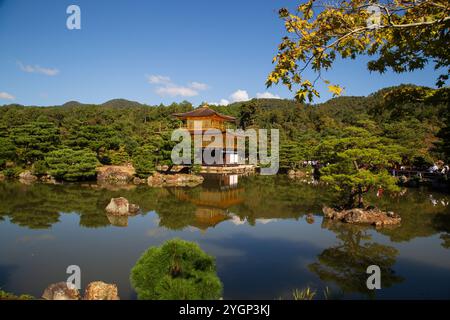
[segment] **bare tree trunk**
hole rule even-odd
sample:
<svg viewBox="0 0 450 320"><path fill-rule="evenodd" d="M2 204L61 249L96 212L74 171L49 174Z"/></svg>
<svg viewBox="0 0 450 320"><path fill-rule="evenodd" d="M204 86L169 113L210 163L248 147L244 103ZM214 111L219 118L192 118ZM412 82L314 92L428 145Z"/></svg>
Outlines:
<svg viewBox="0 0 450 320"><path fill-rule="evenodd" d="M364 204L363 203L363 197L362 193L359 193L358 196L358 206L359 208L363 208Z"/></svg>
<svg viewBox="0 0 450 320"><path fill-rule="evenodd" d="M355 199L356 193L352 191L350 194L348 199L346 205L345 204L346 209L350 209L354 208L355 204Z"/></svg>

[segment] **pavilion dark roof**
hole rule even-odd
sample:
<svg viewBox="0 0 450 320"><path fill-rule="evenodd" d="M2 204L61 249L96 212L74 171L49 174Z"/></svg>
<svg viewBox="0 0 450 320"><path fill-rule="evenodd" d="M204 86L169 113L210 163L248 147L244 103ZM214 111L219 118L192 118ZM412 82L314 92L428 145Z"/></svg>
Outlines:
<svg viewBox="0 0 450 320"><path fill-rule="evenodd" d="M212 109L207 106L203 106L195 109L192 111L187 112L183 113L175 113L172 115L178 118L183 119L194 117L206 117L217 116L227 121L234 121L237 119L234 117L230 116L221 114Z"/></svg>

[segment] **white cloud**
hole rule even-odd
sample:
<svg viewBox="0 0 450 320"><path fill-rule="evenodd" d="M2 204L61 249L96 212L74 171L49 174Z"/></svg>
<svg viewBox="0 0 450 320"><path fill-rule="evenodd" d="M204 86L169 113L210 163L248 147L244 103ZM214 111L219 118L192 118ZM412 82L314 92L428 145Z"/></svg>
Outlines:
<svg viewBox="0 0 450 320"><path fill-rule="evenodd" d="M208 103L211 105L222 106L227 106L230 102L230 101L226 99L222 99L218 102L212 102Z"/></svg>
<svg viewBox="0 0 450 320"><path fill-rule="evenodd" d="M199 95L199 91L208 90L208 85L204 83L194 81L185 86L178 85L173 82L170 77L161 75L147 75L146 77L149 83L153 85L158 85L156 89L156 93L161 96L174 96L191 97Z"/></svg>
<svg viewBox="0 0 450 320"><path fill-rule="evenodd" d="M242 225L246 223L246 221L245 220L241 220L241 218L235 215L233 215L231 221L233 224L238 225Z"/></svg>
<svg viewBox="0 0 450 320"><path fill-rule="evenodd" d="M256 219L256 222L263 224L266 224L271 222L275 222L279 219L267 219L261 218L263 219Z"/></svg>
<svg viewBox="0 0 450 320"><path fill-rule="evenodd" d="M210 102L211 105L223 105L225 106L231 103L238 102L246 101L250 100L249 93L245 90L239 89L233 93L229 96L229 100L227 99L221 99L220 102ZM256 93L256 98L277 99L281 99L281 97L277 95L273 94L269 92L265 92L261 93Z"/></svg>
<svg viewBox="0 0 450 320"><path fill-rule="evenodd" d="M147 79L150 84L170 84L171 82L171 81L170 77L166 76L158 75L146 75Z"/></svg>
<svg viewBox="0 0 450 320"><path fill-rule="evenodd" d="M219 103L221 105L225 105L225 106L229 104L230 103L229 100L225 99L221 99Z"/></svg>
<svg viewBox="0 0 450 320"><path fill-rule="evenodd" d="M188 87L170 85L170 86L161 87L157 88L156 93L162 96L174 96L191 97L196 96L198 95L198 91Z"/></svg>
<svg viewBox="0 0 450 320"><path fill-rule="evenodd" d="M237 102L246 101L250 100L248 93L246 90L242 90L240 89L236 91L229 96L229 99L222 99L218 102L210 102L211 105L221 105L225 106L230 104L231 103Z"/></svg>
<svg viewBox="0 0 450 320"><path fill-rule="evenodd" d="M201 91L206 90L208 89L208 85L204 83L196 82L192 82L190 85L190 86L192 89Z"/></svg>
<svg viewBox="0 0 450 320"><path fill-rule="evenodd" d="M261 93L257 93L256 96L257 98L261 99L265 98L263 99L281 99L281 97L277 95L273 94L269 92L265 92Z"/></svg>
<svg viewBox="0 0 450 320"><path fill-rule="evenodd" d="M0 99L10 100L14 100L15 98L14 96L6 92L0 92Z"/></svg>
<svg viewBox="0 0 450 320"><path fill-rule="evenodd" d="M35 66L29 65L25 65L21 62L18 62L18 64L21 70L28 73L36 73L45 75L50 76L55 76L61 72L57 69L53 68L45 68L38 65L33 65Z"/></svg>
<svg viewBox="0 0 450 320"><path fill-rule="evenodd" d="M249 96L246 90L240 90L240 89L231 94L229 98L230 98L231 102L235 102L246 101L250 100L249 97Z"/></svg>

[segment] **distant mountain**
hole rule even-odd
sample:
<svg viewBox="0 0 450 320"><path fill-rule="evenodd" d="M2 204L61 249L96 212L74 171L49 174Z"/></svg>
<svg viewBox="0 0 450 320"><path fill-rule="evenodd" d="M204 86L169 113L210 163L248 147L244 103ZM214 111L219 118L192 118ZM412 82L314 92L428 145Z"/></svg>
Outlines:
<svg viewBox="0 0 450 320"><path fill-rule="evenodd" d="M253 103L257 103L259 107L264 108L276 108L291 107L289 108L301 106L302 104L297 102L297 101L290 99L278 99L258 98L254 98L250 100L242 102L235 102L228 105L227 107L232 108L238 107L238 108L242 106L253 102Z"/></svg>
<svg viewBox="0 0 450 320"><path fill-rule="evenodd" d="M24 107L23 105L19 104L3 104L5 105L0 105L0 107L8 108L9 107L13 108L14 107Z"/></svg>
<svg viewBox="0 0 450 320"><path fill-rule="evenodd" d="M67 102L60 106L63 107L75 107L85 105L77 101L70 101L68 102Z"/></svg>
<svg viewBox="0 0 450 320"><path fill-rule="evenodd" d="M407 84L396 86L381 89L366 96L343 96L332 98L324 102L318 103L300 103L292 99L278 99L256 98L247 101L235 102L225 106L220 106L210 105L210 107L222 113L237 116L243 107L255 107L262 111L279 110L289 110L303 108L309 106L314 106L321 110L346 109L352 109L356 111L364 110L368 104L373 104L377 101L383 100L386 93L394 90L399 90L407 88L414 88L426 90L431 90L431 88ZM50 107L65 107L96 106L121 109L125 108L148 107L151 105L125 99L120 98L107 101L101 104L86 103L82 103L78 101L70 101L58 106L47 106ZM165 105L161 104L152 106L156 107L183 106L187 105L191 107L191 103L184 101L179 103L173 103L170 105ZM1 107L38 107L36 106L25 106L18 104L6 104ZM412 97L406 96L406 100ZM446 88L440 91L449 90Z"/></svg>
<svg viewBox="0 0 450 320"><path fill-rule="evenodd" d="M107 107L118 108L138 107L142 107L147 105L145 105L135 101L132 101L124 99L112 99L100 105Z"/></svg>

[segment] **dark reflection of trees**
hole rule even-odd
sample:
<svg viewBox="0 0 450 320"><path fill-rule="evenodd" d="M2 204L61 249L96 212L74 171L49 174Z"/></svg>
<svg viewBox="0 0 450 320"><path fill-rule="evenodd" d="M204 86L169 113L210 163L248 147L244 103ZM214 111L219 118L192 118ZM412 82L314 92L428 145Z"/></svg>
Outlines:
<svg viewBox="0 0 450 320"><path fill-rule="evenodd" d="M309 269L318 275L322 281L332 282L338 285L344 294L356 293L361 293L370 297L375 295L374 290L367 289L366 282L369 276L366 272L367 267L371 265L376 265L380 267L381 271L381 282L382 288L390 287L395 284L403 282L403 278L395 274L392 268L395 262L398 251L392 247L372 242L367 227L337 223L335 222L324 220L322 227L333 231L340 242L338 245L325 249L318 257L318 261L309 265Z"/></svg>
<svg viewBox="0 0 450 320"><path fill-rule="evenodd" d="M309 213L321 213L323 204L333 204L334 195L322 185L315 186L291 180L281 176L240 177L238 187L231 190L223 190L207 184L194 188L183 188L181 194L178 189L152 188L145 186L131 186L131 188L117 189L77 184L51 185L39 184L25 185L9 181L0 183L0 220L7 217L14 223L21 226L36 229L45 229L61 220L61 214L74 213L80 216L80 227L97 228L112 225L104 210L112 197L124 197L140 206L143 213L154 211L160 216L160 225L172 229L178 230L188 226L193 226L205 229L221 223L232 213L253 225L257 219L298 219ZM450 206L441 205L450 199L448 195L427 192L419 189L409 189L403 197L387 197L370 199L381 208L399 213L402 218L402 225L394 230L383 229L378 231L388 236L393 241L408 241L417 237L427 237L437 233L443 233L442 240L448 245ZM218 203L205 205L201 203L205 200L217 199ZM211 218L208 222L208 211ZM434 205L430 200L437 201Z"/></svg>
<svg viewBox="0 0 450 320"><path fill-rule="evenodd" d="M170 229L179 230L191 225L195 218L195 212L196 206L191 203L182 201L178 199L172 194L159 199L158 203L155 209L160 219L159 225Z"/></svg>
<svg viewBox="0 0 450 320"><path fill-rule="evenodd" d="M74 213L80 215L80 225L84 227L95 228L108 226L110 223L105 213L105 208L112 197L124 196L132 202L139 204L144 212L154 210L157 203L158 195L162 191L157 189L143 188L137 188L133 190L110 190L94 186L89 186L77 184L53 185L37 184L25 185L13 182L0 183L0 219L7 217L15 224L32 229L45 229L49 228L54 224L60 221L61 214L70 213Z"/></svg>
<svg viewBox="0 0 450 320"><path fill-rule="evenodd" d="M442 247L447 248L445 249L450 249L450 234L448 233L446 234L444 234L439 237L441 238L443 242L442 243Z"/></svg>
<svg viewBox="0 0 450 320"><path fill-rule="evenodd" d="M383 199L376 199L375 202L380 208L398 213L402 218L401 227L394 229L382 229L380 232L390 237L391 240L396 242L407 241L419 237L427 237L443 231L442 224L436 223L436 219L440 216L450 216L450 206L446 205L450 198L448 194L433 193L429 192L425 189L408 189L405 195L396 197L383 196Z"/></svg>
<svg viewBox="0 0 450 320"><path fill-rule="evenodd" d="M261 218L268 219L299 219L304 215L310 213L318 213L322 211L322 207L324 203L333 203L334 195L322 185L312 186L299 181L291 180L286 177L274 176L255 176L240 179L240 186L244 189L243 196L245 200L242 204L234 206L230 209L242 219L246 219L250 224L254 224L256 220Z"/></svg>
<svg viewBox="0 0 450 320"><path fill-rule="evenodd" d="M80 187L79 185L44 185L40 184L26 185L22 185L10 182L0 184L0 200L2 204L0 207L0 216L9 217L13 223L33 229L47 229L60 220L60 213L76 213L80 215L80 225L87 227L98 227L110 225L101 206L107 201L107 194L103 194L100 190Z"/></svg>
<svg viewBox="0 0 450 320"><path fill-rule="evenodd" d="M151 188L144 186L131 189L111 190L94 185L69 184L59 185L34 184L28 185L12 182L0 183L0 219L9 218L12 223L32 229L46 229L60 221L61 214L74 213L80 215L80 226L91 228L97 228L112 225L105 212L105 208L112 197L123 196L131 202L139 205L142 212L156 211L160 218L160 225L172 229L181 229L191 224L194 220L195 205L188 202L178 200L169 189L159 188ZM189 192L199 192L199 190L193 190Z"/></svg>
<svg viewBox="0 0 450 320"><path fill-rule="evenodd" d="M447 248L445 249L450 249L450 213L445 213L447 214L437 214L433 219L433 225L436 230L443 233L440 237L442 240L442 247Z"/></svg>
<svg viewBox="0 0 450 320"><path fill-rule="evenodd" d="M27 227L34 229L47 229L51 227L55 223L59 222L59 213L55 212L50 212L43 210L38 209L30 210L26 208L14 214L11 218L11 222L20 226Z"/></svg>

